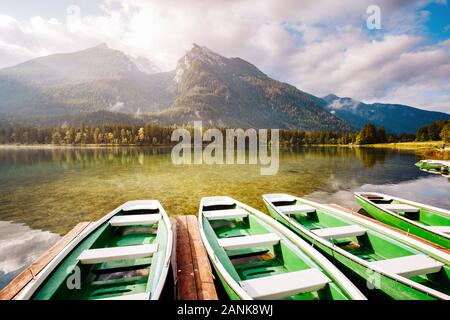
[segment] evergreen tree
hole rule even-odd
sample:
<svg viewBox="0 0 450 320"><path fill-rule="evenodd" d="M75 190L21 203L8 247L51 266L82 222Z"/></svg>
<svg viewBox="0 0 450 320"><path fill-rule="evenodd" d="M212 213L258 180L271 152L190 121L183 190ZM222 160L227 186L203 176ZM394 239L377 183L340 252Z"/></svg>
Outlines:
<svg viewBox="0 0 450 320"><path fill-rule="evenodd" d="M377 142L379 143L383 143L387 142L387 138L385 128L383 124L382 124L378 130L377 135Z"/></svg>
<svg viewBox="0 0 450 320"><path fill-rule="evenodd" d="M440 140L440 135L441 127L437 122L433 122L428 128L428 135L429 139L433 141Z"/></svg>
<svg viewBox="0 0 450 320"><path fill-rule="evenodd" d="M356 144L359 145L369 144L373 144L377 142L377 131L375 125L371 123L369 123L364 126L359 133L356 138Z"/></svg>

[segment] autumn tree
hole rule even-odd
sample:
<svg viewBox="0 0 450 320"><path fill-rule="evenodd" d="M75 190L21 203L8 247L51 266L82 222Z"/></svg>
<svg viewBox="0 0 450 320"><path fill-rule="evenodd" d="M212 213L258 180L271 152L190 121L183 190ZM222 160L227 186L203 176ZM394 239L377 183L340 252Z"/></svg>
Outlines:
<svg viewBox="0 0 450 320"><path fill-rule="evenodd" d="M450 120L448 123L444 125L440 133L440 138L446 143L450 143Z"/></svg>

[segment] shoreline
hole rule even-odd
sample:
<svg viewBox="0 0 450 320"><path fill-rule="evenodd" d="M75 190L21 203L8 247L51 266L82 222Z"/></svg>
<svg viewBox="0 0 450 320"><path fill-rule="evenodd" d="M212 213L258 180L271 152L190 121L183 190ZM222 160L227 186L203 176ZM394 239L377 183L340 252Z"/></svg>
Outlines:
<svg viewBox="0 0 450 320"><path fill-rule="evenodd" d="M359 148L381 148L390 149L413 150L419 150L417 149L425 150L427 149L442 152L450 152L450 147L448 147L444 150L441 149L442 141L430 141L428 142L410 142L388 143L381 143L361 145L351 144L308 144L296 146L292 146L280 143L280 147L284 148L301 147L336 147ZM0 149L73 149L96 148L111 148L144 147L163 148L172 147L176 144L151 145L149 144L142 145L136 144L129 144L125 145L117 144L94 144L72 145L41 144L40 144L0 144Z"/></svg>
<svg viewBox="0 0 450 320"><path fill-rule="evenodd" d="M380 143L368 145L361 145L358 147L375 148L380 148L401 149L406 150L431 149L444 152L441 148L443 141L427 141L425 142L409 142L387 143ZM446 147L445 151L450 151L450 148Z"/></svg>
<svg viewBox="0 0 450 320"><path fill-rule="evenodd" d="M143 147L160 148L165 148L172 147L172 145L116 145L96 144L74 145L65 145L43 144L33 144L29 145L19 144L0 144L0 150L17 149L85 149L108 148L139 148Z"/></svg>
<svg viewBox="0 0 450 320"><path fill-rule="evenodd" d="M410 151L415 151L416 153L435 156L446 159L450 158L450 147L446 147L444 151L441 147L443 141L430 141L426 142L410 142L388 143L382 143L362 145L348 144L309 144L293 146L280 143L280 149L284 149L308 147L358 148L373 149L384 149ZM94 144L72 145L39 144L38 144L0 144L0 150L39 149L53 150L60 149L97 149L140 148L155 148L160 149L174 147L176 144L151 145L147 144L146 145L130 144L126 145L116 144ZM205 147L208 144L204 144Z"/></svg>

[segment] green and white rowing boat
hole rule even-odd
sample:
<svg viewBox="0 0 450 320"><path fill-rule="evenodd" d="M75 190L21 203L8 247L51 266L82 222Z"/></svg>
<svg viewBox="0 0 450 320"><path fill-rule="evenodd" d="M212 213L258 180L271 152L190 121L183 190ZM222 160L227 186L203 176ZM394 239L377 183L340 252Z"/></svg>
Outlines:
<svg viewBox="0 0 450 320"><path fill-rule="evenodd" d="M268 216L252 208L229 197L206 197L201 200L199 212L200 233L210 259L230 299L241 299L245 300L258 299L326 300L365 300L364 296L342 273L316 250L292 232Z"/></svg>
<svg viewBox="0 0 450 320"><path fill-rule="evenodd" d="M416 166L422 170L445 174L448 174L449 172L450 165L450 161L438 160L421 160L415 164Z"/></svg>
<svg viewBox="0 0 450 320"><path fill-rule="evenodd" d="M403 199L379 193L361 192L356 192L355 197L358 204L367 212L376 219L380 221L403 230L432 242L446 248L450 248L450 211Z"/></svg>
<svg viewBox="0 0 450 320"><path fill-rule="evenodd" d="M286 225L320 250L355 278L363 285L372 290L367 290L368 293L394 299L450 299L450 269L449 264L450 256L443 252L404 235L370 221L331 207L285 194L272 194L262 196L271 215L279 221Z"/></svg>
<svg viewBox="0 0 450 320"><path fill-rule="evenodd" d="M48 300L52 299L63 300L113 299L130 300L139 300L158 299L163 288L168 272L172 250L172 241L173 237L170 221L165 211L159 202L155 200L139 200L127 202L114 210L95 223L91 224L53 259L22 291L17 299L25 299Z"/></svg>

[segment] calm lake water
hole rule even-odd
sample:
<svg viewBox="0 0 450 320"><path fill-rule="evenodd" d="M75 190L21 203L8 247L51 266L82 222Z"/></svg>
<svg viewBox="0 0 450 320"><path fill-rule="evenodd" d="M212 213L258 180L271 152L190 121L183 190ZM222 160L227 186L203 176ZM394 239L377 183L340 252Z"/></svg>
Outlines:
<svg viewBox="0 0 450 320"><path fill-rule="evenodd" d="M424 173L413 165L418 159L414 153L402 151L337 147L309 147L296 150L285 150L280 153L280 166L277 176L261 176L259 165L174 165L171 160L170 149L152 148L97 148L75 149L0 149L0 289L8 282L79 222L96 220L124 202L134 199L159 199L169 215L197 214L198 206L201 197L213 195L228 195L265 212L261 194L278 192L289 193L325 203L336 203L355 210L359 209L352 197L353 191L378 191L450 209L450 184L447 178Z"/></svg>

